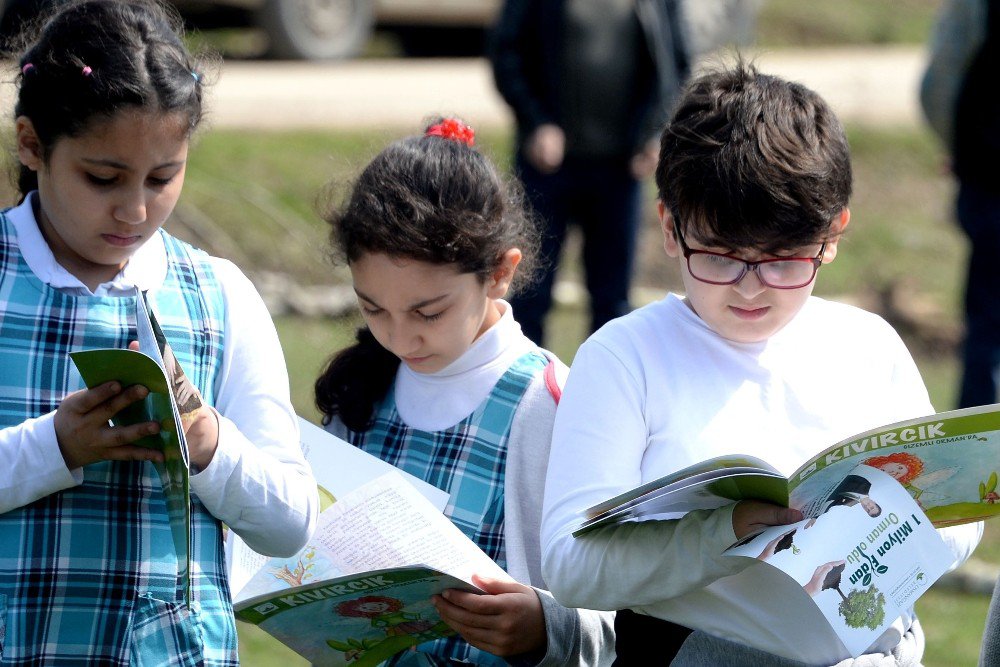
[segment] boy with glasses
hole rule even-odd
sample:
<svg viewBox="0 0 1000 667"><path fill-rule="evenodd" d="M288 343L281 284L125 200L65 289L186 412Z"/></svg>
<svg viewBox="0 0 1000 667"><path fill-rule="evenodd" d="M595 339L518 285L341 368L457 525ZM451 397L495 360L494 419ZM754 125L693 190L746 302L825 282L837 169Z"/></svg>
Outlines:
<svg viewBox="0 0 1000 667"><path fill-rule="evenodd" d="M727 546L763 526L789 524L802 518L798 511L748 500L716 510L692 512L678 519L621 524L572 538L583 509L645 482L717 455L746 454L762 457L787 475L822 448L848 436L883 424L934 412L917 369L899 336L883 319L859 309L811 296L818 270L834 260L850 216L851 169L848 144L841 125L827 104L812 91L739 64L732 69L708 73L691 82L662 138L657 177L666 255L679 263L686 296L673 295L605 325L578 350L557 412L542 515L543 577L564 606L620 610L616 621L618 665L643 664L646 655L661 655L660 665L918 665L925 641L912 609L896 620L871 648L872 655L853 660L798 583L762 564L720 555ZM959 562L968 557L981 536L981 523L941 530Z"/></svg>

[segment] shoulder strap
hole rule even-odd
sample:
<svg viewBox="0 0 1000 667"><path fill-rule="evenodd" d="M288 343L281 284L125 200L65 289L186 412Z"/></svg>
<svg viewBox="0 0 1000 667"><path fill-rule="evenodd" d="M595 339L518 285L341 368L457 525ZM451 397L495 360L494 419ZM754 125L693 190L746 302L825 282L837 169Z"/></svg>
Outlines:
<svg viewBox="0 0 1000 667"><path fill-rule="evenodd" d="M556 378L556 362L550 359L543 371L545 384L547 389L557 405L561 397L562 390Z"/></svg>

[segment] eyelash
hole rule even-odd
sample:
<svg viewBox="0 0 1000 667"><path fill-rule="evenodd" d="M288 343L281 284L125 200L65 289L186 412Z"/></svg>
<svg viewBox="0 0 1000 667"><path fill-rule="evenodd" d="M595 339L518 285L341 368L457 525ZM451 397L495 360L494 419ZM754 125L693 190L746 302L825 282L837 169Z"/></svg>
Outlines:
<svg viewBox="0 0 1000 667"><path fill-rule="evenodd" d="M104 178L88 173L87 176L88 180L93 184L100 187L105 187L113 185L118 181L118 177ZM162 187L168 185L173 179L173 177L163 178L158 178L150 177L146 180L154 187Z"/></svg>
<svg viewBox="0 0 1000 667"><path fill-rule="evenodd" d="M102 178L92 174L87 173L88 180L93 184L99 186L107 186L112 185L116 181L116 177L108 178Z"/></svg>
<svg viewBox="0 0 1000 667"><path fill-rule="evenodd" d="M374 317L385 313L384 309L378 308L370 308L362 305L361 309L364 315L368 317ZM424 322L429 323L435 322L441 318L443 314L443 310L442 312L436 313L432 315L425 315L419 312L415 312Z"/></svg>

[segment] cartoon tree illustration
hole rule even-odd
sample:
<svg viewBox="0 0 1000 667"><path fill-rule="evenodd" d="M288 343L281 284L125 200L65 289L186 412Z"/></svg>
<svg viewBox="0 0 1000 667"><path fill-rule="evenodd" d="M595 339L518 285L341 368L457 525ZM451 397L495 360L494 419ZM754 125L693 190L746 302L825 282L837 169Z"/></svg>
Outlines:
<svg viewBox="0 0 1000 667"><path fill-rule="evenodd" d="M996 492L998 481L997 471L993 471L986 482L979 482L979 492L980 502L984 502L989 504L993 504L1000 500L1000 496Z"/></svg>
<svg viewBox="0 0 1000 667"><path fill-rule="evenodd" d="M845 597L838 587L837 592L841 594L842 600L838 608L840 615L844 617L846 623L849 627L858 628L865 626L873 630L878 628L885 619L885 596L872 584L866 589L852 589Z"/></svg>

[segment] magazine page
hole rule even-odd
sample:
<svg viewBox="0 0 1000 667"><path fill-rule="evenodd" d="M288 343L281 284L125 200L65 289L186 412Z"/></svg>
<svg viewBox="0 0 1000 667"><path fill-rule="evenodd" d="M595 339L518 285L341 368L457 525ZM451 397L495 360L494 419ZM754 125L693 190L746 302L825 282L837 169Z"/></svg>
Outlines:
<svg viewBox="0 0 1000 667"><path fill-rule="evenodd" d="M410 567L375 571L340 578L277 594L235 611L240 620L257 625L315 665L373 667L401 651L426 641L455 634L439 617L430 600L432 596L450 588L476 590L463 581L430 568Z"/></svg>
<svg viewBox="0 0 1000 667"><path fill-rule="evenodd" d="M761 459L747 455L731 455L709 459L643 484L592 506L583 511L585 518L589 520L624 507L636 504L660 491L687 485L692 482L714 479L743 472L758 472L767 476L775 476L785 480L783 476L769 464Z"/></svg>
<svg viewBox="0 0 1000 667"><path fill-rule="evenodd" d="M320 489L321 503L332 504L337 494L342 495L389 472L396 472L414 487L438 509L443 511L448 500L449 494L413 475L394 466L335 436L319 426L299 417L300 441L304 456L311 467Z"/></svg>
<svg viewBox="0 0 1000 667"><path fill-rule="evenodd" d="M953 556L926 516L904 487L886 473L870 466L858 465L840 480L803 521L785 526L771 527L730 547L725 554L758 559L784 572L802 586L802 594L810 596L851 654L860 656L904 610L910 607L952 564Z"/></svg>
<svg viewBox="0 0 1000 667"><path fill-rule="evenodd" d="M150 392L144 400L129 405L112 418L114 424L131 424L155 420L161 424L160 433L140 439L136 444L161 450L164 455L164 462L154 464L160 478L167 507L179 571L178 580L184 591L184 600L190 601L190 532L191 528L188 453L183 429L178 427L183 422L174 397L174 388L189 384L169 349L151 311L147 311L144 295L135 289L136 316L139 350L125 349L105 349L74 352L70 355L86 385L91 388L115 380L125 387L137 384L145 386ZM171 361L172 376L165 372L163 350ZM188 403L188 414L201 407L200 396L196 403Z"/></svg>
<svg viewBox="0 0 1000 667"><path fill-rule="evenodd" d="M415 488L439 511L443 511L449 498L446 492L356 447L299 416L300 443L305 459L310 465L316 480L321 512L327 509L340 497L389 472L396 472ZM268 562L269 558L253 551L238 535L229 530L226 541L226 561L230 586L235 598L241 597L240 592L257 572Z"/></svg>
<svg viewBox="0 0 1000 667"><path fill-rule="evenodd" d="M784 477L754 468L735 467L698 474L675 482L585 521L572 534L576 537L606 525L630 521L663 520L679 519L689 511L719 508L738 500L751 498L786 505L788 501L787 481Z"/></svg>
<svg viewBox="0 0 1000 667"><path fill-rule="evenodd" d="M292 558L272 558L233 596L236 608L244 608L262 596L295 587L368 571L416 565L428 566L467 582L476 574L509 579L508 575L457 528L454 524L396 472L389 472L340 497L321 513L315 533L307 546Z"/></svg>
<svg viewBox="0 0 1000 667"><path fill-rule="evenodd" d="M449 588L478 591L470 582L473 574L509 579L508 575L456 527L449 519L397 472L389 472L341 496L321 513L315 534L303 550L289 559L269 559L234 598L234 609L239 619L254 623L314 663L328 665L373 665L412 645L452 634L431 604L431 596Z"/></svg>
<svg viewBox="0 0 1000 667"><path fill-rule="evenodd" d="M886 426L848 439L829 448L802 467L790 478L790 505L809 514L852 468L861 463L881 469L891 475L905 487L935 525L939 527L981 520L1000 514L1000 495L997 488L997 477L1000 466L1000 405L991 405L947 412Z"/></svg>

